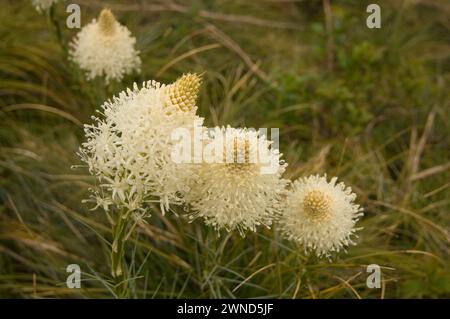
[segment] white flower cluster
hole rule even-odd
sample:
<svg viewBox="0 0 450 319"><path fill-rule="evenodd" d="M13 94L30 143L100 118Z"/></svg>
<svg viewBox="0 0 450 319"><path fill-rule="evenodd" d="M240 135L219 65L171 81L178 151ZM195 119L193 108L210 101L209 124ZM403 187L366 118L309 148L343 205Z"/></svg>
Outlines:
<svg viewBox="0 0 450 319"><path fill-rule="evenodd" d="M171 151L174 143L171 139L171 131L181 127L193 130L195 125L201 125L204 120L196 115L196 106L191 104L200 84L200 80L198 76L188 74L182 77L173 84L166 86L153 81L146 82L140 90L135 84L133 90L128 89L104 104L100 113L102 117L94 117L95 124L84 126L87 140L82 146L79 153L83 161L87 163L91 173L98 178L99 186L94 192L94 197L98 205L108 210L109 205L114 204L120 208L125 207L131 211L143 210L142 205L147 201L159 201L163 212L168 209L170 203L181 204L181 196L188 191L187 183L193 176L193 172L189 165L178 164L171 160ZM189 88L196 92L179 91L179 88ZM182 110L178 105L184 105Z"/></svg>
<svg viewBox="0 0 450 319"><path fill-rule="evenodd" d="M60 0L32 0L32 3L38 12L42 12L47 10L50 9L51 6L59 1Z"/></svg>
<svg viewBox="0 0 450 319"><path fill-rule="evenodd" d="M111 80L121 80L125 74L140 70L141 61L139 57L139 52L134 48L136 41L127 28L117 22L110 10L104 8L100 14L98 21L94 19L91 23L83 27L70 44L70 49L69 53L70 59L79 65L82 70L86 71L86 75L88 80L92 79L98 76L104 76L107 83Z"/></svg>
<svg viewBox="0 0 450 319"><path fill-rule="evenodd" d="M94 117L95 124L85 126L87 141L82 145L79 154L99 183L92 196L97 205L108 211L111 205L144 215L146 202L159 202L163 213L173 204L184 204L191 220L201 218L216 229L236 230L243 235L246 230L254 231L261 225L268 227L277 219L285 237L298 243L307 251L313 251L319 256L327 255L353 243L351 238L358 229L354 225L363 214L361 208L353 203L356 195L342 183L336 183L337 177L328 182L326 177L314 176L299 179L291 183L282 177L287 165L265 136L253 130L218 127L208 133L204 141L212 152L207 158L221 158L223 161L202 161L198 163L178 163L171 157L176 144L171 134L182 127L192 133L197 130L204 132L203 119L196 115L197 108L195 104L200 83L200 77L194 74L186 74L172 84L166 86L153 81L146 82L140 90L135 84L133 89L121 93L103 105L99 117ZM268 163L277 163L276 169L270 173L263 173L263 167Z"/></svg>
<svg viewBox="0 0 450 319"><path fill-rule="evenodd" d="M87 139L80 149L79 154L99 183L93 191L92 197L97 207L102 206L107 212L113 207L142 215L146 214L146 202L159 202L163 213L170 209L171 205L184 204L191 221L200 218L216 229L236 230L243 235L246 230L256 231L257 226L270 226L274 220L279 220L284 237L296 242L307 251L313 251L319 256L326 256L354 243L351 238L358 229L355 224L363 214L361 208L354 203L356 196L350 189L333 177L329 183L325 177L312 176L291 182L282 177L287 165L281 158L280 154L265 136L253 130L218 127L206 133L206 139L202 141L213 153L208 158L222 158L224 161L208 161L202 153L202 161L182 163L175 161L172 157L177 144L172 135L175 130L186 129L190 132L205 131L202 118L197 115L196 101L201 80L197 74L186 74L170 85L162 85L154 81L145 82L140 89L135 85L102 105L99 117L93 117L95 124L84 126ZM97 76L105 76L106 83L112 79L120 80L123 75L139 69L141 61L134 47L135 41L126 27L119 24L109 10L103 9L99 18L83 28L71 44L70 57L86 72L89 80ZM277 165L268 174L263 167L268 163ZM223 139L230 132L233 138Z"/></svg>
<svg viewBox="0 0 450 319"><path fill-rule="evenodd" d="M350 237L359 229L354 227L358 219L363 215L361 207L353 203L356 197L350 187L346 187L343 182L336 184L337 178L332 178L330 182L327 182L326 176L311 176L307 178L301 178L292 183L292 187L283 204L284 208L282 216L280 221L282 229L287 238L293 240L303 246L306 251L310 250L315 251L318 256L327 255L331 252L336 252L345 246L355 244Z"/></svg>
<svg viewBox="0 0 450 319"><path fill-rule="evenodd" d="M203 163L196 165L197 178L190 183L191 190L186 196L186 200L192 211L191 218L203 217L206 223L211 225L218 229L224 228L229 231L236 229L243 235L245 229L256 231L256 227L260 225L270 226L277 211L277 207L285 188L287 181L281 178L286 166L280 159L281 155L277 150L270 148L271 142L257 132L245 129L222 128L214 129L211 133L209 144L215 150L219 150L220 154L213 154L215 158L223 158L223 162ZM268 163L277 163L275 171L270 174L264 173L262 165ZM263 161L259 157L262 150L269 156ZM231 134L232 138L223 138Z"/></svg>

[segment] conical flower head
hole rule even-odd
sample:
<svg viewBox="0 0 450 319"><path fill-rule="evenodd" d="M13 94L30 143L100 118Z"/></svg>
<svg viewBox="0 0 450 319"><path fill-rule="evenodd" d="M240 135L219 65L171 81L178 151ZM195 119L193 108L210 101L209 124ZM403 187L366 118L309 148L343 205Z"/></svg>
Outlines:
<svg viewBox="0 0 450 319"><path fill-rule="evenodd" d="M188 111L196 109L196 102L200 86L202 81L201 76L194 74L189 73L183 75L172 84L167 87L168 91L169 103L172 105L176 105L179 109L183 111Z"/></svg>
<svg viewBox="0 0 450 319"><path fill-rule="evenodd" d="M98 20L98 25L101 32L106 36L110 36L114 35L117 30L117 23L118 23L115 18L110 9L103 9L100 14Z"/></svg>
<svg viewBox="0 0 450 319"><path fill-rule="evenodd" d="M176 130L182 129L191 132L197 127L201 128L203 120L193 112L183 112L174 105L167 105L167 86L153 81L147 81L140 88L135 84L133 88L127 89L102 105L99 117L93 117L95 123L85 126L86 139L79 151L81 158L88 166L90 173L97 177L98 187L92 190L94 202L106 210L112 205L138 213L146 211L144 203L159 201L163 213L168 210L170 205L183 203L183 195L189 191L187 182L193 179L194 171L190 164L180 163L173 160L172 151L179 142L172 139L172 133Z"/></svg>

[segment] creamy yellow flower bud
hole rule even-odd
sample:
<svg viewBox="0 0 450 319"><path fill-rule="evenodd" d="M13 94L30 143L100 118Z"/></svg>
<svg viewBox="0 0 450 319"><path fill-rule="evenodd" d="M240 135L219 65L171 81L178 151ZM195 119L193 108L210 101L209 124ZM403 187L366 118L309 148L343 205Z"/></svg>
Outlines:
<svg viewBox="0 0 450 319"><path fill-rule="evenodd" d="M98 22L99 28L102 33L106 36L111 36L115 34L117 27L116 22L117 24L117 22L114 16L111 11L111 10L107 9L103 9L99 15Z"/></svg>
<svg viewBox="0 0 450 319"><path fill-rule="evenodd" d="M169 100L172 105L176 105L180 110L184 111L188 111L194 109L196 104L196 101L202 80L200 75L194 74L189 73L183 75L172 84L167 87Z"/></svg>
<svg viewBox="0 0 450 319"><path fill-rule="evenodd" d="M325 194L321 191L313 190L307 193L303 201L303 208L309 218L314 219L326 219L330 214L330 198Z"/></svg>

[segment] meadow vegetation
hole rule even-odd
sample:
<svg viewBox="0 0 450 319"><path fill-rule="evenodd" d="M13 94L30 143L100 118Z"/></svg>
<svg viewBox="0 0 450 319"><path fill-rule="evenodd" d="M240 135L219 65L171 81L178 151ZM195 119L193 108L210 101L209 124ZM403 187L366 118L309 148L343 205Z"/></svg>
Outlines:
<svg viewBox="0 0 450 319"><path fill-rule="evenodd" d="M359 232L358 244L328 260L308 255L281 237L277 227L247 233L244 239L237 233L217 232L199 222L189 223L180 210L162 217L159 205L148 205L153 215L139 226L127 244L128 283L132 298L424 298L450 297L450 137L450 4L446 1L376 1L382 7L382 28L368 30L366 23L368 1L325 1L308 0L214 1L70 1L81 5L82 25L91 21L107 5L136 38L142 61L142 72L107 85L100 79L86 81L83 72L67 59L67 44L78 30L65 27L65 3L60 3L48 14L38 14L29 1L3 0L0 12L0 229L0 297L49 298L110 298L115 296L109 272L110 228L105 214L82 202L94 180L86 170L70 168L81 163L76 153L84 137L82 124L92 122L90 116L107 99L127 87L151 79L170 84L183 72L205 73L198 102L199 114L207 119L206 126L223 125L280 128L280 149L289 165L284 176L292 179L316 173L337 176L354 190L366 213L357 225L365 228ZM383 273L381 290L366 288L366 266L370 264L380 264ZM82 289L66 288L66 266L79 263L82 271Z"/></svg>

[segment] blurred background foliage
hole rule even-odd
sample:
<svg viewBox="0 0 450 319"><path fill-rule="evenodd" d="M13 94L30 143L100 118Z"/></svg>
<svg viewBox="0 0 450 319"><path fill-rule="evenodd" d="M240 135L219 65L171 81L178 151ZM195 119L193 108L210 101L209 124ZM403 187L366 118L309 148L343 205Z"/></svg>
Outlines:
<svg viewBox="0 0 450 319"><path fill-rule="evenodd" d="M142 73L107 86L99 79L88 83L79 69L67 60L66 45L78 30L65 27L67 1L60 1L49 14L38 14L28 0L2 0L0 14L0 219L0 297L48 298L113 298L109 273L110 226L103 213L81 203L93 181L84 169L70 169L80 163L75 153L83 139L82 123L90 123L90 117L103 101L135 82L153 79L168 84L184 72L205 72L198 109L209 125L226 125L280 128L280 148L289 165L286 178L326 172L352 186L366 212L357 245L327 261L306 255L294 245L281 239L276 227L242 238L237 234L217 234L199 221L189 224L185 218L170 214L163 218L158 207L148 207L154 212L148 223L140 225L127 247L128 273L132 296L137 298L168 297L216 298L225 297L326 298L429 298L450 297L449 245L450 205L450 1L417 0L375 1L381 6L382 26L379 30L366 28L366 7L371 1L318 0L108 1L72 0L81 6L82 26L92 20L104 6L111 8L120 22L126 25L136 37L142 60ZM83 272L82 289L68 289L65 285L67 264L79 264ZM380 265L383 273L381 290L366 288L366 266L373 263Z"/></svg>

